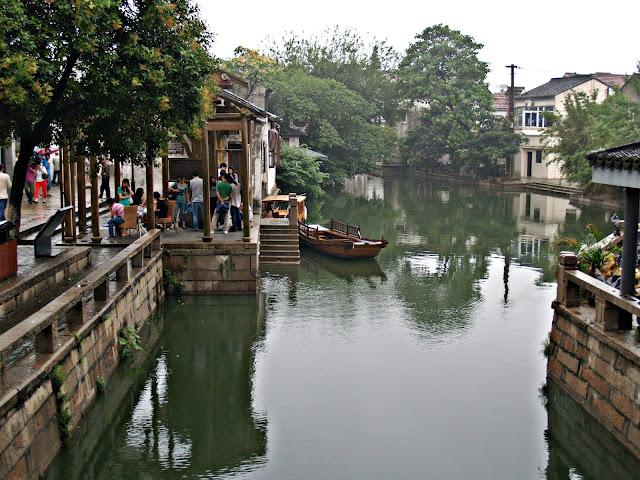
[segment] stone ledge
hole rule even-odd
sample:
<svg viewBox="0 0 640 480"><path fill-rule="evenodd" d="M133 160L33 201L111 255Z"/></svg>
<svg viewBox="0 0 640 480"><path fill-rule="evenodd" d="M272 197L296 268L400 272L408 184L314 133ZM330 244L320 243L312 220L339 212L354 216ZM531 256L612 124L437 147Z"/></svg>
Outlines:
<svg viewBox="0 0 640 480"><path fill-rule="evenodd" d="M43 265L37 266L28 272L29 276L23 279L13 278L0 283L0 304L18 295L25 290L30 288L43 281L47 281L53 274L54 279L56 273L69 267L85 258L89 257L91 251L90 247L70 247Z"/></svg>

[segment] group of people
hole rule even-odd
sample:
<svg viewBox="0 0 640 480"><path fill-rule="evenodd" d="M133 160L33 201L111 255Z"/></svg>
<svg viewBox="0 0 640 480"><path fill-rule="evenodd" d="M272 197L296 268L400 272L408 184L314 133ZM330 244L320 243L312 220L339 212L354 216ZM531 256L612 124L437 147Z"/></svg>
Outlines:
<svg viewBox="0 0 640 480"><path fill-rule="evenodd" d="M241 210L242 205L241 190L237 173L223 162L220 166L217 177L210 177L210 207L213 212L212 224L213 228L226 233L236 231L241 231L243 220ZM162 198L159 192L154 192L154 209L156 218L167 218L169 211L168 200L175 200L175 208L173 212L173 222L177 227L187 228L186 216L190 213L192 217L192 231L200 230L200 217L204 215L204 180L195 171L188 182L184 176L179 176L176 182L169 186L169 195L167 199ZM141 217L146 213L145 191L141 188L137 188L133 193L128 179L123 179L121 185L117 187L116 197L111 199L107 177L105 189L108 197L107 201L110 210L109 235L112 239L117 233L117 226L124 223L124 207L135 205L139 207L138 212ZM109 164L102 163L102 168L110 176ZM103 186L105 181L103 176Z"/></svg>
<svg viewBox="0 0 640 480"><path fill-rule="evenodd" d="M25 181L25 193L29 204L38 204L41 194L43 203L47 203L48 191L52 185L58 185L60 182L60 160L58 152L51 153L47 150L42 151L35 153L28 166Z"/></svg>

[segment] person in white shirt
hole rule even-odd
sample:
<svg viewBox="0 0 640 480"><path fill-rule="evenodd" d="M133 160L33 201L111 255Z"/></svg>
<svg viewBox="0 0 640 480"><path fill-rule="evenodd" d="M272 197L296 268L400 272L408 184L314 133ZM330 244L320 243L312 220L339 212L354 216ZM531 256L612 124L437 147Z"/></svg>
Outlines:
<svg viewBox="0 0 640 480"><path fill-rule="evenodd" d="M227 174L227 181L231 184L232 188L230 199L230 206L232 222L232 227L231 231L238 231L242 230L242 220L241 207L242 203L241 196L241 188L238 182L229 174Z"/></svg>
<svg viewBox="0 0 640 480"><path fill-rule="evenodd" d="M203 179L199 177L197 172L193 172L192 178L190 181L189 186L191 190L191 198L192 214L193 218L192 223L192 229L195 231L199 229L199 215L204 215L203 204L204 199L203 196Z"/></svg>
<svg viewBox="0 0 640 480"><path fill-rule="evenodd" d="M10 192L12 185L11 179L9 175L5 173L5 168L4 164L0 164L0 221L5 220L4 212L6 208Z"/></svg>
<svg viewBox="0 0 640 480"><path fill-rule="evenodd" d="M40 191L41 189L43 193L43 203L46 203L47 197L47 183L48 175L47 171L43 165L37 160L35 166L36 173L35 180L35 197L34 201L37 205L39 197Z"/></svg>

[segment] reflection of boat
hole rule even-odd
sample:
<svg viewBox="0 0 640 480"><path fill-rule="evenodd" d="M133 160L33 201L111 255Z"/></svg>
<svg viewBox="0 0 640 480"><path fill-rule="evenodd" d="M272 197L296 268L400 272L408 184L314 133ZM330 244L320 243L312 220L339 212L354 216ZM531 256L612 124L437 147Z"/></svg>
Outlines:
<svg viewBox="0 0 640 480"><path fill-rule="evenodd" d="M302 243L307 246L325 254L341 258L372 258L378 255L381 249L385 247L388 242L382 238L379 240L364 239L361 235L359 226L352 225L331 219L331 228L324 227L317 225L310 225L303 223L299 223L299 236Z"/></svg>
<svg viewBox="0 0 640 480"><path fill-rule="evenodd" d="M305 260L310 261L312 266L318 266L339 277L344 279L348 282L352 282L357 279L362 278L366 280L371 280L378 276L382 281L386 281L386 276L376 259L372 258L353 259L351 262L345 262L339 259L327 256L309 249L305 254Z"/></svg>

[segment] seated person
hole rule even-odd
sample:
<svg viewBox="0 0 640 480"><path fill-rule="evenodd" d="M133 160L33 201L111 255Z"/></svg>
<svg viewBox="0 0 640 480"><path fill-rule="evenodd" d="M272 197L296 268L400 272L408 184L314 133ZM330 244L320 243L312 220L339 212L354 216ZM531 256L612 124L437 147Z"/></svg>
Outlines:
<svg viewBox="0 0 640 480"><path fill-rule="evenodd" d="M156 218L168 218L168 204L166 200L161 198L159 192L154 192L153 194L155 202L155 214Z"/></svg>
<svg viewBox="0 0 640 480"><path fill-rule="evenodd" d="M116 201L112 198L107 199L107 204L109 208L111 217L108 223L109 234L109 238L114 238L116 235L116 230L118 226L124 223L124 206L120 203L114 202ZM123 236L118 231L118 237Z"/></svg>

